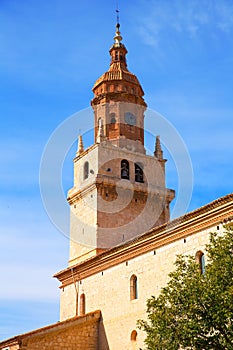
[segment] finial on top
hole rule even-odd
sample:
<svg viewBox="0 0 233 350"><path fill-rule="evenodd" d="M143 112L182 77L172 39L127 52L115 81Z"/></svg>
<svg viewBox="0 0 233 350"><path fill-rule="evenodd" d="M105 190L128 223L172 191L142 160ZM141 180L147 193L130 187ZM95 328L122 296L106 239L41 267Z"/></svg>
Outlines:
<svg viewBox="0 0 233 350"><path fill-rule="evenodd" d="M161 146L160 140L160 136L156 136L156 140L155 147L154 155L157 159L161 161L161 160L165 160L163 158L163 152Z"/></svg>
<svg viewBox="0 0 233 350"><path fill-rule="evenodd" d="M114 40L115 41L114 46L115 46L119 47L121 43L122 39L122 35L121 37L120 33L121 35L120 30L119 15L118 3L117 1L116 8L117 19L116 30Z"/></svg>
<svg viewBox="0 0 233 350"><path fill-rule="evenodd" d="M84 147L82 137L82 136L80 133L78 140L78 149L76 155L77 156L81 155L84 151Z"/></svg>
<svg viewBox="0 0 233 350"><path fill-rule="evenodd" d="M104 136L103 123L101 117L98 122L98 131L96 141L98 143L102 142L104 140Z"/></svg>

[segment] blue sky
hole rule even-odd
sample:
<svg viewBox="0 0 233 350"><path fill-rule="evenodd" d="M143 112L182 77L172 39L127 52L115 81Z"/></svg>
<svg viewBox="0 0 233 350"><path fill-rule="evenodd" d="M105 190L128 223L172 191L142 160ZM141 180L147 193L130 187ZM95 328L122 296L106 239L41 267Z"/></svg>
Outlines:
<svg viewBox="0 0 233 350"><path fill-rule="evenodd" d="M0 299L0 340L59 320L59 294L58 283L51 277L54 273L66 267L68 258L68 239L58 231L48 218L40 198L39 177L40 161L46 143L55 128L74 113L88 107L92 96L91 89L95 81L109 66L109 49L113 41L115 26L115 1L64 1L0 0L0 110L1 114L0 162L1 166L0 197L0 274L1 278ZM150 108L157 111L168 120L182 137L187 147L193 164L194 179L193 196L188 210L192 210L232 191L232 154L233 100L232 96L233 58L233 3L229 0L189 0L158 1L143 0L125 1L119 1L121 29L124 42L128 50L128 68L139 77L145 93L145 100ZM72 185L72 160L75 150L73 146L65 161L63 169L63 185L65 193ZM177 189L177 177L172 159L167 165L167 186Z"/></svg>

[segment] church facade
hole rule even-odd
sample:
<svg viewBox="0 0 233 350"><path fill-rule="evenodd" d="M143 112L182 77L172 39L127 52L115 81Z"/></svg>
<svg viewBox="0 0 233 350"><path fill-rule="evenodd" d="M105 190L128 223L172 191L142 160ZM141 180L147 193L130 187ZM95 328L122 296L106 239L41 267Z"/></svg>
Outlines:
<svg viewBox="0 0 233 350"><path fill-rule="evenodd" d="M113 45L110 50L111 59L110 68L95 83L93 89L94 96L91 102L94 114L94 144L86 150L80 135L76 156L74 160L74 186L68 193L68 201L70 205L70 256L67 268L54 275L60 282L60 322L7 340L0 343L0 350L14 350L18 349L31 350L37 349L92 350L130 350L143 349L145 334L136 327L137 319L146 319L146 300L153 295L158 296L162 287L168 282L168 274L172 271L177 254L190 254L196 257L200 267L204 264L205 246L208 241L210 232L223 230L223 225L231 223L233 216L233 194L228 195L170 222L170 204L176 194L173 190L166 188L165 173L165 163L159 137L156 137L154 155L147 155L144 145L144 114L146 107L143 90L136 76L128 71L126 59L127 50L122 41L118 23Z"/></svg>

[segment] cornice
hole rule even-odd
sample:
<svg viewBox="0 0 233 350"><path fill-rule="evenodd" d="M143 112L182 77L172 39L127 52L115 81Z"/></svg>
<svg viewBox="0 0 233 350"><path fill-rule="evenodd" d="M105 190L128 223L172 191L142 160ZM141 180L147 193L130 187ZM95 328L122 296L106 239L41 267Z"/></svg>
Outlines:
<svg viewBox="0 0 233 350"><path fill-rule="evenodd" d="M98 147L99 144L95 143L83 151L80 155L77 156L73 159L74 163L76 162L84 156L94 149Z"/></svg>
<svg viewBox="0 0 233 350"><path fill-rule="evenodd" d="M93 108L95 105L113 102L122 102L136 104L142 106L146 108L148 106L147 105L142 96L136 95L132 93L124 91L125 92L120 91L117 91L113 92L104 92L94 96L95 97L91 100L91 104Z"/></svg>
<svg viewBox="0 0 233 350"><path fill-rule="evenodd" d="M97 174L91 184L89 183L84 187L80 189L76 189L74 186L70 191L69 189L67 200L70 205L74 204L78 200L85 197L90 193L96 188L102 187L116 188L116 181L122 180L119 177L115 176L110 177L110 176L103 174ZM150 185L150 191L148 192L148 183L128 182L123 183L119 182L117 186L119 188L132 191L132 184L134 193L140 193L145 196L152 195L156 195L162 198L166 198L169 202L173 199L175 195L175 191L171 189L165 189L158 186L154 186Z"/></svg>
<svg viewBox="0 0 233 350"><path fill-rule="evenodd" d="M202 230L206 229L225 221L228 219L233 220L233 194L229 194L187 214L168 223L152 229L149 231L129 241L108 250L103 253L81 263L68 268L54 275L62 283L61 287L73 283L74 279L77 281L134 258L143 254L157 249L162 246L166 245L175 241L186 237Z"/></svg>
<svg viewBox="0 0 233 350"><path fill-rule="evenodd" d="M86 186L80 189L76 189L74 186L70 191L69 189L67 200L70 205L74 204L76 201L82 198L83 198L93 191L96 187L96 183L94 180L94 182L90 184L90 183Z"/></svg>

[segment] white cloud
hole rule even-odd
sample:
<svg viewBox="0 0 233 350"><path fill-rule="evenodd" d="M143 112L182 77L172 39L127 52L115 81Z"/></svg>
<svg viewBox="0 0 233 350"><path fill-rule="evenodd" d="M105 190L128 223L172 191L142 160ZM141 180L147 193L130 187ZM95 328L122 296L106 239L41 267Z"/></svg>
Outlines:
<svg viewBox="0 0 233 350"><path fill-rule="evenodd" d="M149 2L144 6L143 13L136 15L139 28L139 33L145 44L157 47L163 36L163 32L169 30L172 37L176 33L174 32L186 34L191 37L197 37L200 30L204 33L217 30L230 32L233 28L233 4L228 1L218 1L206 0L200 1L192 0L188 1L178 0L171 1L165 1Z"/></svg>
<svg viewBox="0 0 233 350"><path fill-rule="evenodd" d="M216 13L218 14L217 21L217 25L219 29L226 32L230 32L232 30L233 26L233 4L232 2L220 1L216 1L215 6L216 4Z"/></svg>

